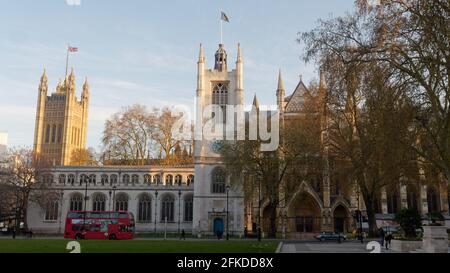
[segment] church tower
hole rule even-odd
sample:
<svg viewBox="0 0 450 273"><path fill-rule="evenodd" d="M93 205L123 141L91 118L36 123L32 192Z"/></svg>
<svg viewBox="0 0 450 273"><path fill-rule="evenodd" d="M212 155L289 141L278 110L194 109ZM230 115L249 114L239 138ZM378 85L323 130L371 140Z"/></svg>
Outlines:
<svg viewBox="0 0 450 273"><path fill-rule="evenodd" d="M205 126L212 119L222 115L224 123L230 124L229 116L226 112L227 106L242 106L243 111L244 99L243 76L243 62L239 43L237 49L237 57L234 70L228 71L228 56L223 44L219 44L215 57L213 69L205 69L206 61L202 44L199 53L196 97L197 103L195 148L194 152L195 164L194 207L193 232L199 236L203 234L215 234L219 232L233 234L242 233L244 222L243 218L244 212L242 191L234 185L237 183L230 183L230 178L227 174L220 156L220 148L224 140L224 132L219 133L218 138L208 138L203 134ZM205 110L212 106L220 111L212 113ZM236 136L236 124L232 129L231 135ZM228 210L227 207L227 191L228 193Z"/></svg>
<svg viewBox="0 0 450 273"><path fill-rule="evenodd" d="M55 92L48 96L48 80L45 69L41 78L38 93L35 127L34 146L34 150L37 156L44 159L57 166L71 164L72 153L78 149L86 149L86 143L87 121L88 115L89 93L89 85L86 78L83 88L81 100L77 99L76 94L75 75L72 69L70 74L63 83L60 79L57 85Z"/></svg>

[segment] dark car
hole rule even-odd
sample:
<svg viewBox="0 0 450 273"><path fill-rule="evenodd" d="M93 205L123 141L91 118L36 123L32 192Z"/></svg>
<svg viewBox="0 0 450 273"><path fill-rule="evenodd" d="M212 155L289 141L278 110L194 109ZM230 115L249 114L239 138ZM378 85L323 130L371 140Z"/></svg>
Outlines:
<svg viewBox="0 0 450 273"><path fill-rule="evenodd" d="M342 234L343 233L329 232L321 232L320 234L315 236L316 239L320 241L333 240L339 241L340 240L344 241L347 239L346 235Z"/></svg>

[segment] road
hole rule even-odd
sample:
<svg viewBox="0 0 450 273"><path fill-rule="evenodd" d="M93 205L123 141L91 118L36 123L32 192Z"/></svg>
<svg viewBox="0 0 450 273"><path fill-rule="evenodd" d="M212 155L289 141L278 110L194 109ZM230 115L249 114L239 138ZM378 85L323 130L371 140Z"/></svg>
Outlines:
<svg viewBox="0 0 450 273"><path fill-rule="evenodd" d="M370 253L373 249L367 250L366 248L369 241L365 241L363 244L359 241L343 242L341 243L329 241L330 242L308 241L287 241L283 243L279 253ZM393 251L381 247L381 253L393 253Z"/></svg>

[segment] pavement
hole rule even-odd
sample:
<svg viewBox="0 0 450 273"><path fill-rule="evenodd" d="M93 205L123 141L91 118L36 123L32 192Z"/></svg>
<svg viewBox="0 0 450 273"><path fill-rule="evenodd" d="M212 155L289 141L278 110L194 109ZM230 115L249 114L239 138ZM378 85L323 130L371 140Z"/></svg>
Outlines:
<svg viewBox="0 0 450 273"><path fill-rule="evenodd" d="M367 249L369 241L362 243L359 241L348 241L340 243L332 241L321 242L317 241L285 241L282 245L279 250L280 253L369 253L375 250L371 247ZM380 253L395 253L391 250L386 250L385 248L380 246Z"/></svg>

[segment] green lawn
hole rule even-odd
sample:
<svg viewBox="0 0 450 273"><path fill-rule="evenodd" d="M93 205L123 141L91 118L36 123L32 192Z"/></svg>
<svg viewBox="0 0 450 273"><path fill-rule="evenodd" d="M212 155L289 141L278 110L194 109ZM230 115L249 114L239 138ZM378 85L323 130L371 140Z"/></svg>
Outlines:
<svg viewBox="0 0 450 273"><path fill-rule="evenodd" d="M274 253L279 242L271 241L265 241L261 242L253 241L187 241L169 240L165 241L161 240L141 240L119 241L109 241L88 240L84 241L80 241L82 253ZM0 239L0 253L66 253L71 252L65 248L69 240L56 240L40 239L22 240Z"/></svg>

